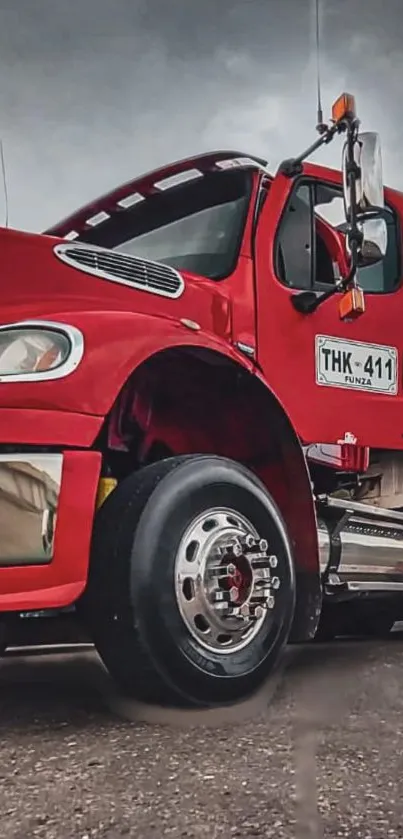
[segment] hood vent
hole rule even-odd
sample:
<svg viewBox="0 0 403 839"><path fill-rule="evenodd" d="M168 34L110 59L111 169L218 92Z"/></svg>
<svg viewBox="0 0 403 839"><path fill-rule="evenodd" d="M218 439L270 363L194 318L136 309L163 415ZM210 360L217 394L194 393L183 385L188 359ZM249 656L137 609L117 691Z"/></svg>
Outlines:
<svg viewBox="0 0 403 839"><path fill-rule="evenodd" d="M97 277L114 282L140 290L171 298L179 298L184 290L184 281L180 274L174 269L164 264L106 249L84 246L77 243L67 244L57 244L54 249L55 255L68 265Z"/></svg>

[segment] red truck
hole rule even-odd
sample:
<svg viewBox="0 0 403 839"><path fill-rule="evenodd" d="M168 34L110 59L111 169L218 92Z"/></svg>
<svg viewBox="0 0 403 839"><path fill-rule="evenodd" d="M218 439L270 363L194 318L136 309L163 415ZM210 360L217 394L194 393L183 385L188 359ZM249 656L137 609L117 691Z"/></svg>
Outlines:
<svg viewBox="0 0 403 839"><path fill-rule="evenodd" d="M102 197L40 235L1 228L0 425L0 617L3 627L17 614L75 606L108 669L122 690L149 702L211 706L240 700L259 686L278 665L287 642L349 633L385 635L403 614L403 333L402 242L403 194L383 187L378 135L360 133L353 98L344 94L333 106L332 119L306 154L283 163L273 178L263 160L232 151L205 154L147 174ZM345 137L342 172L304 162L307 156L339 134Z"/></svg>

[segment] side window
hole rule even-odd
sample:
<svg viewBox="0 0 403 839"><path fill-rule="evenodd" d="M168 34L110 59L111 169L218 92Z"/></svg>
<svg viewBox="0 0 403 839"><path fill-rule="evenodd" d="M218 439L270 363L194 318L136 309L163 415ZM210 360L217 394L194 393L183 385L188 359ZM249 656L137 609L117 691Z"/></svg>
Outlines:
<svg viewBox="0 0 403 839"><path fill-rule="evenodd" d="M313 216L311 190L309 184L301 184L293 193L285 211L281 224L277 245L276 261L277 273L284 284L298 289L310 289L312 285L312 251L314 243Z"/></svg>
<svg viewBox="0 0 403 839"><path fill-rule="evenodd" d="M276 258L277 274L284 284L299 289L310 289L327 285L335 281L335 270L331 253L326 240L326 224L315 215L315 183L311 182L300 182L294 191L287 206L281 224L278 238Z"/></svg>
<svg viewBox="0 0 403 839"><path fill-rule="evenodd" d="M331 244L335 234L339 236L344 246L345 226L343 196L340 189L331 184L311 180L298 183L287 206L281 223L277 244L276 257L277 275L282 282L291 287L301 289L320 289L334 282L337 275L337 266L334 261ZM388 229L388 247L385 259L376 265L359 269L358 276L359 282L365 291L375 293L391 292L396 289L400 281L399 222L391 208L387 208L386 220Z"/></svg>

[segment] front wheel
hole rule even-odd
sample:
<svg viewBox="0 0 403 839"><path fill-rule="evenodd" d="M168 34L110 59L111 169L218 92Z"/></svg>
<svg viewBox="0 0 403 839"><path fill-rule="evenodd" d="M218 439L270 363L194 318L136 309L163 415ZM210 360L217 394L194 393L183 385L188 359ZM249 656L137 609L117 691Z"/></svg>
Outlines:
<svg viewBox="0 0 403 839"><path fill-rule="evenodd" d="M215 705L241 700L254 691L275 668L288 638L294 613L295 583L290 541L281 514L262 484L248 470L229 460L213 456L172 457L145 468L124 480L102 505L95 524L89 585L82 604L95 644L109 671L124 691L142 700L166 704Z"/></svg>

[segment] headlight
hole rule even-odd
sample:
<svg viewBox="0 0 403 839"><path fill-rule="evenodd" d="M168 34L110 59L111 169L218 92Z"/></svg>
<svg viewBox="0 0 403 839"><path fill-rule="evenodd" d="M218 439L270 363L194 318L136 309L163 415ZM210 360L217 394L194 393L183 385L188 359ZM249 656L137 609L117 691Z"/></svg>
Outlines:
<svg viewBox="0 0 403 839"><path fill-rule="evenodd" d="M17 381L26 380L45 380L49 378L57 378L67 375L78 365L83 353L83 341L81 333L74 328L60 325L60 330L52 328L53 324L47 324L40 328L37 322L30 324L18 324L14 326L0 327L0 381L9 378Z"/></svg>

